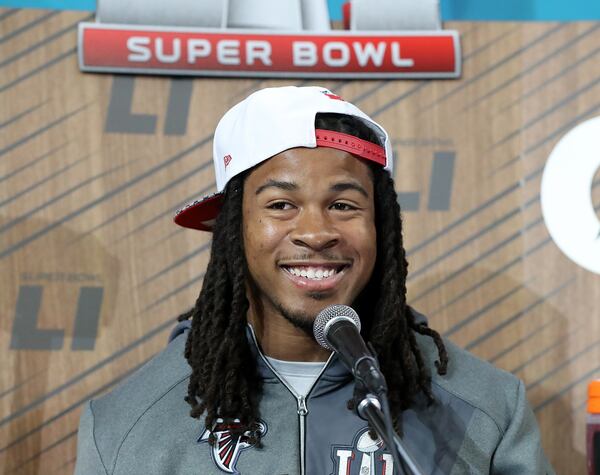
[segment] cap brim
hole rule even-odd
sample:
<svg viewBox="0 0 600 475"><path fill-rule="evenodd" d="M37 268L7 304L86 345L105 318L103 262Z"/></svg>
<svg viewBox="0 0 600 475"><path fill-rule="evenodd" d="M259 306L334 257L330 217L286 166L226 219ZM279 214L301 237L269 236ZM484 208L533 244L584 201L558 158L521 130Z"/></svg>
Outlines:
<svg viewBox="0 0 600 475"><path fill-rule="evenodd" d="M212 231L216 219L222 207L224 197L224 193L216 193L188 204L183 208L177 211L173 221L179 225L187 228L205 231Z"/></svg>

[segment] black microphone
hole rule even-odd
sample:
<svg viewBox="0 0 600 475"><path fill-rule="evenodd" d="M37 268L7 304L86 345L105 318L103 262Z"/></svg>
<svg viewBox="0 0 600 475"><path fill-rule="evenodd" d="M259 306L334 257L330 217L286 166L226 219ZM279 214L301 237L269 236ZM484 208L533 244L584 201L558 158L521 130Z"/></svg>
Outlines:
<svg viewBox="0 0 600 475"><path fill-rule="evenodd" d="M391 452L394 459L394 465L405 470L405 464L401 464L401 459L408 465L413 475L421 475L425 473L404 446L402 440L395 436L389 404L387 400L387 387L384 376L379 369L377 361L367 347L360 334L361 323L358 315L351 307L343 305L331 305L322 310L317 316L313 325L313 331L316 341L324 348L335 351L347 368L351 370L357 382L362 383L363 387L359 390L359 401L355 390L355 400L358 415L372 424L378 434Z"/></svg>
<svg viewBox="0 0 600 475"><path fill-rule="evenodd" d="M387 392L387 387L384 376L379 369L376 359L369 350L360 334L361 325L358 315L351 307L344 305L331 305L322 310L317 316L313 325L313 331L315 339L322 347L336 352L344 364L353 374L356 380L362 383L368 391L378 396Z"/></svg>

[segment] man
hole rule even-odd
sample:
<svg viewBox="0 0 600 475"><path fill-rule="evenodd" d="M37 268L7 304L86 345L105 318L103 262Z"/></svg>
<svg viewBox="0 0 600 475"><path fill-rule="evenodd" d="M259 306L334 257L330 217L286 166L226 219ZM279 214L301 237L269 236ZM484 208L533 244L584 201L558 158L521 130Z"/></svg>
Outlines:
<svg viewBox="0 0 600 475"><path fill-rule="evenodd" d="M319 311L331 304L353 305L362 319L363 337L373 345L389 387L388 395L395 426L412 455L427 474L553 474L541 447L538 430L520 381L446 342L405 302L407 265L402 242L400 214L393 185L391 144L385 130L352 105L322 87L282 87L257 91L225 114L214 133L214 156L218 193L189 205L174 218L182 226L214 232L211 255L200 294L193 309L180 317L167 349L110 394L88 404L80 421L77 475L114 474L314 474L389 475L402 472L394 464L389 451L352 409L353 377L336 357L318 345L312 336L312 324Z"/></svg>

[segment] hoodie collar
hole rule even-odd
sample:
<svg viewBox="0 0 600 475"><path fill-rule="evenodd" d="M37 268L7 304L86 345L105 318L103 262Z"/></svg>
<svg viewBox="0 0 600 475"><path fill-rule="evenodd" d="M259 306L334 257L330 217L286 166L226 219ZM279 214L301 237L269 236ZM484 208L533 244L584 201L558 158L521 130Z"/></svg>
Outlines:
<svg viewBox="0 0 600 475"><path fill-rule="evenodd" d="M331 390L333 387L341 385L352 379L352 374L342 363L335 353L332 353L326 364L325 369L317 381L315 386L311 392L311 395L316 395ZM249 343L250 349L255 359L259 375L263 380L274 382L283 380L268 363L258 344L252 325L248 324L246 334ZM182 333L190 329L191 323L188 319L178 323L169 336L169 343ZM413 313L416 323L427 323L426 317L412 308L411 306L407 308Z"/></svg>
<svg viewBox="0 0 600 475"><path fill-rule="evenodd" d="M249 343L250 349L255 359L260 377L265 380L274 380L281 379L267 362L266 358L261 350L252 326L248 323L246 331L246 335ZM344 381L352 377L351 372L347 370L335 353L332 353L326 364L326 368L320 379L336 382ZM185 320L178 323L174 329L172 330L168 339L169 343L182 334L190 330L191 326L191 320Z"/></svg>
<svg viewBox="0 0 600 475"><path fill-rule="evenodd" d="M337 386L345 383L352 378L352 374L343 364L335 353L332 353L327 361L324 369L312 390L310 395L315 395L322 392L330 390L333 386ZM277 373L267 361L265 355L262 353L252 326L248 323L247 330L247 336L251 350L255 359L260 377L266 381L275 381L285 379L280 376Z"/></svg>

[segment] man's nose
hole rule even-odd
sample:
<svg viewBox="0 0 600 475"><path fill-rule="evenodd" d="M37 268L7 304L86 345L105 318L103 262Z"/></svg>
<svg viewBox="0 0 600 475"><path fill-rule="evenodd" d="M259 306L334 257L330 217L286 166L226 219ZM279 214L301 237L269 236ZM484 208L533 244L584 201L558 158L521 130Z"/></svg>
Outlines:
<svg viewBox="0 0 600 475"><path fill-rule="evenodd" d="M296 225L290 236L295 245L317 251L321 251L333 247L340 242L341 237L326 209L320 209L314 207L302 209L296 220Z"/></svg>

